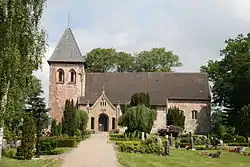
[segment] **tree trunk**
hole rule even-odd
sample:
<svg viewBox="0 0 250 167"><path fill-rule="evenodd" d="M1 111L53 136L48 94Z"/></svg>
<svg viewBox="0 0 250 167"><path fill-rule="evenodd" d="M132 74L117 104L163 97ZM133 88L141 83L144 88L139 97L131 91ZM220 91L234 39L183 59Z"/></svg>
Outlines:
<svg viewBox="0 0 250 167"><path fill-rule="evenodd" d="M1 103L1 110L3 116L5 114L7 101L10 84L10 81L8 81L5 93L2 98ZM0 120L0 131L2 134L0 137L0 145L1 143L0 148L0 158L1 158L3 145L3 141L4 129L4 117L3 120Z"/></svg>

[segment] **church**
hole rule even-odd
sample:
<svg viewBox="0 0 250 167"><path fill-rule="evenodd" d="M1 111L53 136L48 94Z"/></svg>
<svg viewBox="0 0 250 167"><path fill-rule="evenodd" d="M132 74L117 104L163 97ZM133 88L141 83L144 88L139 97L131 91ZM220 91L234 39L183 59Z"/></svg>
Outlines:
<svg viewBox="0 0 250 167"><path fill-rule="evenodd" d="M51 116L59 121L61 121L63 115L65 100L70 99L77 101L80 109L88 113L89 119L87 129L93 131L110 131L118 129L118 118L122 115L121 108L122 105L129 104L131 96L135 93L141 93L139 92L149 93L151 105L156 109L157 114L152 131L156 131L157 129L166 127L166 119L167 109L175 106L184 112L185 118L185 131L200 134L205 134L209 132L211 111L210 106L210 95L208 77L206 73L190 73L168 72L126 72L88 73L85 70L85 62L71 29L67 28L63 34L48 62L50 70L49 75L49 108L51 108Z"/></svg>

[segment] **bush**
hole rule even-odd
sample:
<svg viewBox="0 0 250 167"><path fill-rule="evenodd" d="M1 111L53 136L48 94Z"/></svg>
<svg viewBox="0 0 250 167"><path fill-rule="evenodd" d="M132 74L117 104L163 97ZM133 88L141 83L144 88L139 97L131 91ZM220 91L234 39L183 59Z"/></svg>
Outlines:
<svg viewBox="0 0 250 167"><path fill-rule="evenodd" d="M157 132L159 135L160 136L162 136L171 135L172 133L173 137L177 137L179 134L180 133L184 130L180 127L172 125L169 126L167 126L167 128L158 129Z"/></svg>
<svg viewBox="0 0 250 167"><path fill-rule="evenodd" d="M116 142L117 147L118 145L118 150L122 152L135 153L140 153L157 154L161 154L163 153L163 149L162 145L158 144L156 140L156 138L152 137L148 139L147 139L144 141L122 141Z"/></svg>
<svg viewBox="0 0 250 167"><path fill-rule="evenodd" d="M33 155L33 153L35 142L35 130L36 132L34 121L32 117L28 115L25 115L23 119L22 134L22 147L20 148L24 149L22 151L21 150L23 158L28 160L32 159Z"/></svg>
<svg viewBox="0 0 250 167"><path fill-rule="evenodd" d="M235 142L238 143L245 143L246 142L246 138L242 136L238 136L234 137L236 138Z"/></svg>
<svg viewBox="0 0 250 167"><path fill-rule="evenodd" d="M52 150L50 155L59 155L64 153L68 151L70 149L66 148L57 148L53 150Z"/></svg>
<svg viewBox="0 0 250 167"><path fill-rule="evenodd" d="M233 142L233 136L230 134L225 134L223 138L223 141L226 142Z"/></svg>
<svg viewBox="0 0 250 167"><path fill-rule="evenodd" d="M2 155L9 158L13 158L16 154L17 150L12 148L8 148L10 149L4 149Z"/></svg>
<svg viewBox="0 0 250 167"><path fill-rule="evenodd" d="M75 139L58 139L57 142L57 147L76 147L77 145L77 143Z"/></svg>
<svg viewBox="0 0 250 167"><path fill-rule="evenodd" d="M50 154L52 151L53 150L57 147L57 142L56 140L52 138L50 138L46 139L40 140L40 146L41 154L45 155L46 154Z"/></svg>
<svg viewBox="0 0 250 167"><path fill-rule="evenodd" d="M250 147L250 143L229 143L226 145L231 146L237 146Z"/></svg>

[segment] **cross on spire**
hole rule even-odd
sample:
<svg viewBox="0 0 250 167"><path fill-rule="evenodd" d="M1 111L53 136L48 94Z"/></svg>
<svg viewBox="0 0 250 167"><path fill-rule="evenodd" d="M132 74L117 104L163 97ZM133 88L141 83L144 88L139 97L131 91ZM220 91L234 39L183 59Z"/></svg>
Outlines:
<svg viewBox="0 0 250 167"><path fill-rule="evenodd" d="M70 27L70 10L68 13L68 27Z"/></svg>
<svg viewBox="0 0 250 167"><path fill-rule="evenodd" d="M102 90L102 95L106 94L105 93L105 90L103 85Z"/></svg>

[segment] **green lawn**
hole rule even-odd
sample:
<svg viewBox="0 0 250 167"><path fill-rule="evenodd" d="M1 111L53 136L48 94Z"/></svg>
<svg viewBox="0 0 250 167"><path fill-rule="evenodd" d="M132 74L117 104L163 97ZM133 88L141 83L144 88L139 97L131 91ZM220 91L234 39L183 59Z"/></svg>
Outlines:
<svg viewBox="0 0 250 167"><path fill-rule="evenodd" d="M43 167L45 165L49 165L46 167L59 167L60 165L60 161L58 160L32 160L28 161L22 160L11 159L3 157L1 161L0 159L0 167Z"/></svg>
<svg viewBox="0 0 250 167"><path fill-rule="evenodd" d="M169 166L174 167L238 167L236 166L245 167L249 167L250 165L250 157L243 156L236 153L224 152L222 152L221 158L217 159L212 159L205 156L198 154L200 153L195 151L177 150L172 150L172 156L170 157L157 156L145 154L136 154L124 153L118 152L118 159L120 163L126 167L165 167ZM214 151L209 151L212 152L216 152Z"/></svg>

